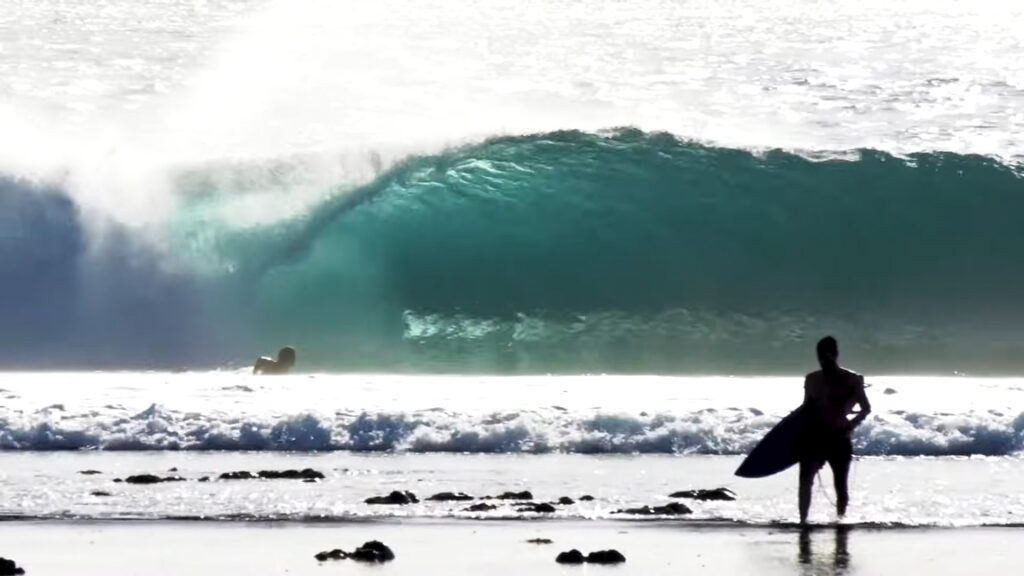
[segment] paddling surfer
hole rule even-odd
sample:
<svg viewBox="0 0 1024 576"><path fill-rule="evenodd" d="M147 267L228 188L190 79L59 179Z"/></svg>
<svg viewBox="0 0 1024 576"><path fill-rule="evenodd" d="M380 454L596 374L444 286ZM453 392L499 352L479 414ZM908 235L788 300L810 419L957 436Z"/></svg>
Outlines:
<svg viewBox="0 0 1024 576"><path fill-rule="evenodd" d="M294 365L296 360L296 352L294 348L290 346L286 346L279 350L277 361L267 357L261 357L257 359L253 367L253 374L287 374Z"/></svg>
<svg viewBox="0 0 1024 576"><path fill-rule="evenodd" d="M852 456L851 433L872 411L865 392L863 376L840 367L838 363L838 345L835 338L827 336L817 343L817 355L821 370L808 374L805 380L804 408L808 411L808 421L801 438L801 456L799 464L799 508L801 524L806 524L811 500L811 492L815 476L827 461L832 471L837 498L836 511L840 517L844 516L849 502L848 477ZM852 410L857 405L861 406L859 413ZM847 419L850 414L856 415L851 419Z"/></svg>

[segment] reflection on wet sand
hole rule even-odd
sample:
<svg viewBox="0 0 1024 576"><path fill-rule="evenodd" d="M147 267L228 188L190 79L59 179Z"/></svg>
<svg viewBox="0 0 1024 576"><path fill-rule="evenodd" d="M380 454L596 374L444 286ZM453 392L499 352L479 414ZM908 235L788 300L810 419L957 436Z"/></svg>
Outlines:
<svg viewBox="0 0 1024 576"><path fill-rule="evenodd" d="M814 555L812 543L812 528L804 528L800 530L798 540L799 551L798 556L798 561L801 568L800 574L817 576L832 575L836 576L847 574L850 566L850 554L848 548L850 526L835 526L834 531L834 547L831 555ZM826 530L819 530L819 534L826 534Z"/></svg>

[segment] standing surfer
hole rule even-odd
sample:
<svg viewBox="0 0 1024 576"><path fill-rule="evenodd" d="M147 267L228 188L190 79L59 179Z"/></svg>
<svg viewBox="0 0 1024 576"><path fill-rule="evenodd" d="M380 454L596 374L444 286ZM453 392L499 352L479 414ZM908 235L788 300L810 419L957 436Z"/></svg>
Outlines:
<svg viewBox="0 0 1024 576"><path fill-rule="evenodd" d="M827 336L817 343L817 355L821 370L808 374L805 380L805 393L803 406L809 415L800 441L799 482L799 508L801 524L806 524L811 501L811 495L814 477L827 461L832 470L837 497L836 510L840 517L844 516L849 502L848 477L852 455L851 433L872 412L865 390L863 376L840 367L838 363L838 344L835 338ZM852 410L857 405L861 406L859 413ZM854 419L847 419L850 414L855 414Z"/></svg>

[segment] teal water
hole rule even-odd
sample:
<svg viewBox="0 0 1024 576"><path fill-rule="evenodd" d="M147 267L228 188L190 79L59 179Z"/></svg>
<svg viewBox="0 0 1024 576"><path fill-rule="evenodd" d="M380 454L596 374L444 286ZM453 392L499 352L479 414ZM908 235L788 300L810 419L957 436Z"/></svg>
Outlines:
<svg viewBox="0 0 1024 576"><path fill-rule="evenodd" d="M339 186L300 216L266 226L226 227L217 222L235 190L214 189L194 174L187 179L194 198L175 221L174 242L190 252L193 260L231 271L213 280L232 302L243 302L260 343L295 342L316 365L378 369L574 371L788 371L804 365L814 340L826 332L837 332L847 352L872 368L885 371L940 370L1001 371L1019 368L1022 275L1010 263L1024 240L1016 215L1024 200L1020 168L985 157L932 152L899 157L871 150L814 158L778 151L755 152L703 146L667 135L623 130L599 135L569 132L497 139L431 156L411 158L358 189Z"/></svg>
<svg viewBox="0 0 1024 576"><path fill-rule="evenodd" d="M103 0L95 8L70 8L62 2L16 1L0 23L0 75L9 79L0 108L0 369L204 369L243 366L289 342L299 348L300 368L311 371L558 373L790 374L806 370L814 340L829 332L841 341L844 360L865 370L901 374L1020 374L1024 367L1020 261L1021 117L1024 13L997 2L773 2L697 3L668 0L558 2L497 0L487 11L466 0L312 2L171 0L157 4Z"/></svg>
<svg viewBox="0 0 1024 576"><path fill-rule="evenodd" d="M265 203L245 186L247 174L268 172L266 164L210 166L182 172L176 180L181 201L157 241L143 243L112 225L104 243L88 242L82 213L62 192L8 179L3 197L8 217L23 224L5 241L4 266L17 272L8 284L10 314L17 320L7 332L7 354L46 365L231 365L287 342L300 348L303 368L377 371L788 373L804 368L815 340L827 332L839 336L846 357L868 370L896 373L948 372L1001 373L1021 370L1024 276L1015 265L1024 239L1017 215L1024 209L1024 184L1019 167L981 156L928 152L899 157L867 149L831 156L709 147L657 133L623 130L599 134L564 132L495 139L429 156L410 157L361 186L339 181L287 215L241 226L229 218L235 206ZM284 159L275 170L283 175L296 159Z"/></svg>

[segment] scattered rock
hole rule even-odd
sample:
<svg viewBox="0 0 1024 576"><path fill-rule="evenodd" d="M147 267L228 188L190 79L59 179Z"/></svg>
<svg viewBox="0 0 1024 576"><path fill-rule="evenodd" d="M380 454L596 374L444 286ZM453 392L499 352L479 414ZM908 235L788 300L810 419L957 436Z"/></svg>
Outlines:
<svg viewBox="0 0 1024 576"><path fill-rule="evenodd" d="M129 476L124 479L124 483L145 485L169 482L175 482L184 481L185 479L179 476L160 477L152 474L142 474Z"/></svg>
<svg viewBox="0 0 1024 576"><path fill-rule="evenodd" d="M526 541L528 543L542 545L549 544L553 544L553 540L546 538L534 538Z"/></svg>
<svg viewBox="0 0 1024 576"><path fill-rule="evenodd" d="M626 558L621 553L614 549L605 550L592 552L586 557L586 562L594 564L616 564L625 562Z"/></svg>
<svg viewBox="0 0 1024 576"><path fill-rule="evenodd" d="M472 512L483 512L495 510L499 507L493 504L485 503L477 503L463 509L463 511Z"/></svg>
<svg viewBox="0 0 1024 576"><path fill-rule="evenodd" d="M0 576L12 576L21 575L25 573L23 569L17 566L15 562L12 560L0 557Z"/></svg>
<svg viewBox="0 0 1024 576"><path fill-rule="evenodd" d="M447 492L440 492L442 493L435 494L427 498L428 501L469 501L475 499L471 496L461 492L457 493Z"/></svg>
<svg viewBox="0 0 1024 576"><path fill-rule="evenodd" d="M717 488L715 489L704 489L680 491L670 494L671 498L687 498L702 501L734 501L736 498L734 492L726 488Z"/></svg>
<svg viewBox="0 0 1024 576"><path fill-rule="evenodd" d="M571 498L566 496L562 496L564 497L559 498L558 503L560 505L571 505L575 504L575 501Z"/></svg>
<svg viewBox="0 0 1024 576"><path fill-rule="evenodd" d="M91 492L90 495L96 497L109 497L113 495L109 492L100 490L96 490Z"/></svg>
<svg viewBox="0 0 1024 576"><path fill-rule="evenodd" d="M168 468L168 472L178 472L178 468L177 467L173 467L169 469Z"/></svg>
<svg viewBox="0 0 1024 576"><path fill-rule="evenodd" d="M208 476L204 476L200 478L199 477L198 482L208 482L210 481L210 477Z"/></svg>
<svg viewBox="0 0 1024 576"><path fill-rule="evenodd" d="M516 508L516 512L550 513L556 512L556 508L548 503L530 503Z"/></svg>
<svg viewBox="0 0 1024 576"><path fill-rule="evenodd" d="M572 549L571 551L559 553L556 558L556 562L562 564L582 564L586 561L583 555L578 549Z"/></svg>
<svg viewBox="0 0 1024 576"><path fill-rule="evenodd" d="M371 541L365 543L361 546L352 552L346 552L340 549L336 549L320 552L315 555L316 560L323 562L329 560L342 560L347 558L364 562L374 562L381 563L393 560L396 557L391 549L379 541Z"/></svg>
<svg viewBox="0 0 1024 576"><path fill-rule="evenodd" d="M896 390L892 388L886 388L883 392L883 394L888 395L892 395L897 393L897 390Z"/></svg>
<svg viewBox="0 0 1024 576"><path fill-rule="evenodd" d="M580 501L592 501L596 498L588 494L584 495L579 498Z"/></svg>
<svg viewBox="0 0 1024 576"><path fill-rule="evenodd" d="M348 554L342 550L338 549L334 549L330 551L323 551L315 555L316 560L323 562L329 560L341 560L347 558Z"/></svg>
<svg viewBox="0 0 1024 576"><path fill-rule="evenodd" d="M307 468L302 470L289 469L285 470L262 470L256 473L245 471L238 471L222 473L219 477L220 480L240 480L263 479L286 479L309 480L319 480L325 478L324 474L311 468Z"/></svg>
<svg viewBox="0 0 1024 576"><path fill-rule="evenodd" d="M115 483L120 483L124 482L124 480L120 478L116 478L112 481Z"/></svg>
<svg viewBox="0 0 1024 576"><path fill-rule="evenodd" d="M318 479L312 478L306 478L301 481L304 483L318 483L319 481Z"/></svg>
<svg viewBox="0 0 1024 576"><path fill-rule="evenodd" d="M258 472L257 476L262 479L291 479L314 480L319 480L325 478L324 474L311 468L307 468L302 470L296 470L292 469L280 471L270 470L263 470Z"/></svg>
<svg viewBox="0 0 1024 576"><path fill-rule="evenodd" d="M379 541L371 541L365 543L347 556L354 560L366 562L373 562L382 563L394 560L395 556L391 549Z"/></svg>
<svg viewBox="0 0 1024 576"><path fill-rule="evenodd" d="M97 470L89 469L87 470L82 470L78 472L81 475L91 476L92 475L98 475L102 474L102 472Z"/></svg>
<svg viewBox="0 0 1024 576"><path fill-rule="evenodd" d="M365 501L366 504L377 505L405 505L419 502L416 496L412 493L408 491L392 491L389 495L385 496L367 498Z"/></svg>
<svg viewBox="0 0 1024 576"><path fill-rule="evenodd" d="M674 502L663 506L644 506L639 508L621 509L612 513L619 514L648 515L683 515L693 513L690 508L678 502Z"/></svg>
<svg viewBox="0 0 1024 576"><path fill-rule="evenodd" d="M142 474L138 475L132 475L124 479L125 482L131 484L153 484L163 482L162 478L158 476L150 474Z"/></svg>
<svg viewBox="0 0 1024 576"><path fill-rule="evenodd" d="M219 477L220 480L244 480L253 479L257 478L257 476L248 471L237 471L231 472L222 473Z"/></svg>
<svg viewBox="0 0 1024 576"><path fill-rule="evenodd" d="M526 490L526 491L515 492L507 491L499 495L491 498L501 500L533 500L534 497L530 491Z"/></svg>

